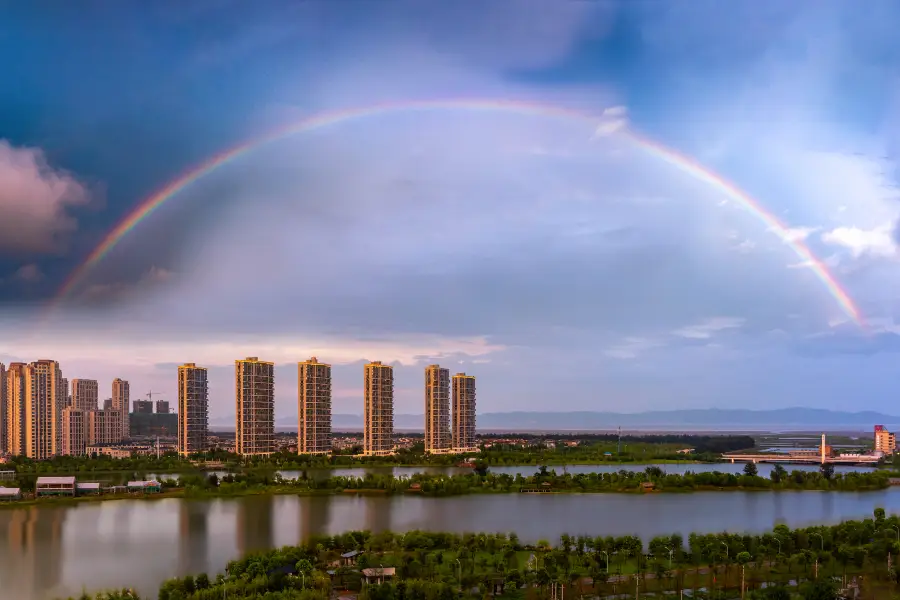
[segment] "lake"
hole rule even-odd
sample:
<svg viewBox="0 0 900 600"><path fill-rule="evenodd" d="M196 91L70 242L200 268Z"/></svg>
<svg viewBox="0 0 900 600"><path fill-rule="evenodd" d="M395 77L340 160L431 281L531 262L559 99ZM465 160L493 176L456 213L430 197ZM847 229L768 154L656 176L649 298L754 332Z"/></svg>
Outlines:
<svg viewBox="0 0 900 600"><path fill-rule="evenodd" d="M766 531L779 522L794 527L870 516L876 507L900 513L900 487L868 492L702 492L685 494L481 495L435 498L411 496L379 497L337 496L263 496L206 500L165 499L153 501L121 500L66 506L36 506L0 510L0 531L6 538L0 545L0 599L5 600L39 600L101 588L132 586L153 598L165 578L190 573L221 571L228 561L252 550L294 544L309 535L359 529L403 531L413 529L458 531L516 531L523 541L557 540L560 534L620 535L635 534L647 540L654 535L677 532Z"/></svg>

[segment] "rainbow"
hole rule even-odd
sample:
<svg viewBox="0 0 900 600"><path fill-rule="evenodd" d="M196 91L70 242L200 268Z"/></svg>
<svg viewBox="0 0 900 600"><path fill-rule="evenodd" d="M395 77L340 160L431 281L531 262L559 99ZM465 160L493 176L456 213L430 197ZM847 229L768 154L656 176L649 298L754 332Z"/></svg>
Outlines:
<svg viewBox="0 0 900 600"><path fill-rule="evenodd" d="M189 169L142 201L135 209L109 232L103 240L71 274L60 289L50 307L69 297L88 273L106 257L124 237L169 200L195 182L224 166L264 145L294 135L349 121L392 112L407 111L423 111L445 109L510 112L531 115L581 120L596 126L601 117L562 107L521 101L470 99L445 100L386 103L320 113L276 129L212 156L204 162ZM860 312L852 299L826 267L801 240L794 239L785 225L755 199L731 182L689 157L628 129L621 129L614 134L626 138L643 150L717 190L749 211L784 242L819 279L844 313L858 325L863 326L864 322Z"/></svg>

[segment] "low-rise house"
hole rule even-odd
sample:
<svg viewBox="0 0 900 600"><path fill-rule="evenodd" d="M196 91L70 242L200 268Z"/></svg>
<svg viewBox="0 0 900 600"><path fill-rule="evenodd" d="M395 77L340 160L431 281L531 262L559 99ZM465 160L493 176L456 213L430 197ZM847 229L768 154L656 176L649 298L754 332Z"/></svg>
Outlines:
<svg viewBox="0 0 900 600"><path fill-rule="evenodd" d="M35 492L37 497L49 495L63 495L76 496L76 478L73 476L58 476L54 477L44 476L37 478Z"/></svg>
<svg viewBox="0 0 900 600"><path fill-rule="evenodd" d="M0 487L0 501L7 501L18 500L22 497L20 488L4 487Z"/></svg>
<svg viewBox="0 0 900 600"><path fill-rule="evenodd" d="M347 567L351 567L356 565L358 558L362 553L362 551L354 550L340 555L340 566Z"/></svg>
<svg viewBox="0 0 900 600"><path fill-rule="evenodd" d="M380 584L390 580L395 576L396 570L394 567L377 567L371 568L362 569L361 572L367 584Z"/></svg>
<svg viewBox="0 0 900 600"><path fill-rule="evenodd" d="M100 495L101 491L101 484L97 482L85 482L83 483L76 483L76 495L82 496L85 495Z"/></svg>

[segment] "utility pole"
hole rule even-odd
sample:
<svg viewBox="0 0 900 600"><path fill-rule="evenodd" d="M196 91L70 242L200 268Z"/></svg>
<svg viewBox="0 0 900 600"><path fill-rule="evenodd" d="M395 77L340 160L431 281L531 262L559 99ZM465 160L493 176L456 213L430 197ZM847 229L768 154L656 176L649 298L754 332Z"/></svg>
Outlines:
<svg viewBox="0 0 900 600"><path fill-rule="evenodd" d="M636 587L635 600L639 600L639 586L640 580L637 574L635 574Z"/></svg>
<svg viewBox="0 0 900 600"><path fill-rule="evenodd" d="M745 566L743 563L741 566L741 600L745 599L744 598L745 592Z"/></svg>
<svg viewBox="0 0 900 600"><path fill-rule="evenodd" d="M618 426L618 431L617 429L618 434L617 439L617 455L621 453L621 426Z"/></svg>

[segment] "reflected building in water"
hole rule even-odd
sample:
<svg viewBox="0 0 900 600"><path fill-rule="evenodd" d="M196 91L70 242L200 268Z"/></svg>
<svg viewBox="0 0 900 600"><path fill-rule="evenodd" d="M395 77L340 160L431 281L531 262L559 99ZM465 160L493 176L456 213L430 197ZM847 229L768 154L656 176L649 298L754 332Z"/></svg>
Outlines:
<svg viewBox="0 0 900 600"><path fill-rule="evenodd" d="M195 574L207 571L208 553L208 516L209 504L202 502L183 501L180 505L179 512L179 568L180 574Z"/></svg>
<svg viewBox="0 0 900 600"><path fill-rule="evenodd" d="M274 498L269 495L244 497L237 505L236 540L237 547L241 556L256 550L270 549L273 544L273 518Z"/></svg>
<svg viewBox="0 0 900 600"><path fill-rule="evenodd" d="M312 496L300 499L300 520L299 543L312 536L329 534L330 532L328 528L331 514L331 508L333 500L331 497L322 497Z"/></svg>
<svg viewBox="0 0 900 600"><path fill-rule="evenodd" d="M391 530L392 505L393 506L392 498L388 497L375 497L374 496L360 498L365 504L366 517L365 528L373 532L381 532Z"/></svg>
<svg viewBox="0 0 900 600"><path fill-rule="evenodd" d="M61 581L63 558L63 529L65 516L69 512L64 509L50 509L34 507L13 510L8 516L8 526L6 547L0 557L0 587L3 597L20 597L41 596L57 587Z"/></svg>

